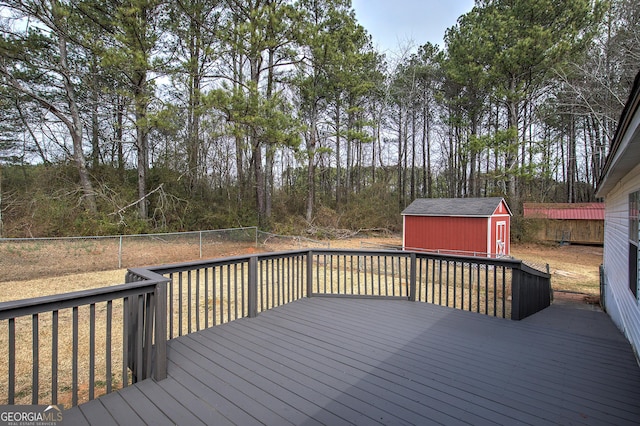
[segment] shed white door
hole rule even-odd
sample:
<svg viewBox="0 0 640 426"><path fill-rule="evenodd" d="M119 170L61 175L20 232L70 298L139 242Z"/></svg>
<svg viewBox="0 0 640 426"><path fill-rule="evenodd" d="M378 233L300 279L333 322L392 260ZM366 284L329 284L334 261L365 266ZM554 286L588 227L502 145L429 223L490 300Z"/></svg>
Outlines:
<svg viewBox="0 0 640 426"><path fill-rule="evenodd" d="M506 248L506 221L501 221L496 223L496 248L495 252L497 257L504 256Z"/></svg>

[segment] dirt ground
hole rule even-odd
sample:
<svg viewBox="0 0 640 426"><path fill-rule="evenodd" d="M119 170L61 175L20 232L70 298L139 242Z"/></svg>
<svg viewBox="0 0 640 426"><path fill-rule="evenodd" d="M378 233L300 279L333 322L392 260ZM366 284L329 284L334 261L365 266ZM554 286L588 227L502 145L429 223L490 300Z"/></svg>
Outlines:
<svg viewBox="0 0 640 426"><path fill-rule="evenodd" d="M5 282L0 282L0 302L113 285L123 283L126 269L109 268L95 260L105 256L100 249L91 248L98 256L87 256L88 248L81 251L84 256L73 256L77 250L28 250L23 248L22 251L13 249L14 264L8 268L3 265L3 275ZM573 245L512 244L512 256L538 269L545 270L548 263L552 279L552 284L556 297L584 298L597 296L599 292L599 266L602 261L602 247ZM183 244L155 245L149 243L135 251L138 255L127 262L127 267L195 260L200 258L192 246ZM289 242L273 241L266 246L255 247L253 243L222 243L208 247L203 254L203 258L232 256L263 251L277 251L297 248ZM339 248L365 249L388 245L393 246L401 245L401 236L390 237L357 238L327 241L326 247ZM36 252L40 258L37 263L28 258ZM94 270L95 272L75 272L82 270ZM4 256L4 263L9 262L8 258Z"/></svg>
<svg viewBox="0 0 640 426"><path fill-rule="evenodd" d="M602 263L603 248L598 246L567 245L563 246L555 245L546 245L529 244L525 245L513 245L512 250L512 256L534 264L540 269L549 264L552 282L552 286L557 297L559 292L585 294L596 297L599 293L599 267Z"/></svg>

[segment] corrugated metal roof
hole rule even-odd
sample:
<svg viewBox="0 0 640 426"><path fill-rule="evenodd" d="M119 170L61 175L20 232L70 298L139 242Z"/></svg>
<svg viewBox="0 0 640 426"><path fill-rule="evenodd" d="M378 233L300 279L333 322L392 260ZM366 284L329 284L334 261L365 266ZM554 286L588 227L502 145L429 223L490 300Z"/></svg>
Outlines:
<svg viewBox="0 0 640 426"><path fill-rule="evenodd" d="M524 218L542 218L562 220L604 220L604 203L524 203Z"/></svg>
<svg viewBox="0 0 640 426"><path fill-rule="evenodd" d="M500 197L493 197L489 198L453 198L415 199L402 213L402 215L437 216L464 216L487 217L492 216L496 209L504 199ZM508 214L511 214L508 207L505 202Z"/></svg>

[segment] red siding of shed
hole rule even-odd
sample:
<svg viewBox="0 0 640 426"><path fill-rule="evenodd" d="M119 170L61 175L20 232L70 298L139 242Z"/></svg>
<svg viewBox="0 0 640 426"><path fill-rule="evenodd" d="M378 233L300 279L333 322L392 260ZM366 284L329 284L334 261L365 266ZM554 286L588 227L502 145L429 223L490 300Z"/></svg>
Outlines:
<svg viewBox="0 0 640 426"><path fill-rule="evenodd" d="M440 217L418 216L404 216L405 222L404 226L405 232L404 245L406 249L419 248L429 250L450 250L481 253L486 253L487 249L488 218L484 217L477 218L469 217ZM495 239L495 228L491 237ZM492 253L496 248L492 248Z"/></svg>

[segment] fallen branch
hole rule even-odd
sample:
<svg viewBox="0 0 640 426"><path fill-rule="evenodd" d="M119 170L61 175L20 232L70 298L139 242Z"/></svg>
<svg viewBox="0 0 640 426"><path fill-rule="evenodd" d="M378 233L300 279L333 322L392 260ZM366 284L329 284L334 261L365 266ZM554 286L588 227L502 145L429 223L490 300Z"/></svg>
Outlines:
<svg viewBox="0 0 640 426"><path fill-rule="evenodd" d="M162 183L156 188L139 199L123 207L117 211L115 212L110 213L109 216L113 216L118 215L122 218L122 213L126 211L127 209L136 205L147 198L154 193L162 190L164 184Z"/></svg>
<svg viewBox="0 0 640 426"><path fill-rule="evenodd" d="M340 228L322 227L313 224L309 224L309 228L305 232L310 235L328 237L337 240L350 239L362 233L378 233L391 234L391 231L385 228L361 228L357 230L344 229Z"/></svg>

